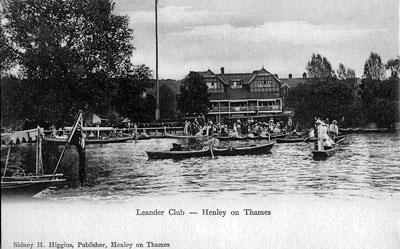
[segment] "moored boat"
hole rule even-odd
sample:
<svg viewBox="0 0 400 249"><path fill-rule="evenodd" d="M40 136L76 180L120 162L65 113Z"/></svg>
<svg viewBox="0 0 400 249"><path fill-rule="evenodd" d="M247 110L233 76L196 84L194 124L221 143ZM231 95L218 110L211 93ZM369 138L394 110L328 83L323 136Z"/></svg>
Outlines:
<svg viewBox="0 0 400 249"><path fill-rule="evenodd" d="M121 137L107 137L103 139L92 138L88 138L84 141L88 144L97 144L116 143L122 143L128 141L132 139L132 137L128 136L125 136ZM47 142L59 144L64 144L67 142L68 138L58 138L46 137L42 139Z"/></svg>
<svg viewBox="0 0 400 249"><path fill-rule="evenodd" d="M248 155L258 155L268 153L272 148L275 142L271 142L266 144L255 145L236 147L230 147L214 148L213 152L215 156L225 156ZM211 156L211 152L209 148L205 148L201 150L184 150L178 151L172 150L160 150L146 151L147 155L148 155L149 159L179 159L197 157L202 157Z"/></svg>
<svg viewBox="0 0 400 249"><path fill-rule="evenodd" d="M58 174L55 172L52 174L44 174L43 170L41 142L42 142L42 131L39 127L37 130L37 135L33 137L31 133L27 135L30 136L29 141L35 141L35 139L37 143L36 152L36 169L35 173L26 173L21 167L17 167L17 170L10 170L8 166L12 144L17 142L18 140L10 138L11 139L5 139L5 141L9 141L9 147L6 161L4 169L2 173L1 182L1 195L10 197L23 196L32 196L40 192L50 186L56 184L61 183L67 181L64 179L62 174ZM20 135L24 132L19 132ZM15 133L13 136L15 138ZM18 141L23 141L21 139Z"/></svg>
<svg viewBox="0 0 400 249"><path fill-rule="evenodd" d="M172 138L182 139L197 138L205 138L208 136L202 135L179 135L169 134L165 134L165 137Z"/></svg>
<svg viewBox="0 0 400 249"><path fill-rule="evenodd" d="M279 143L297 143L304 142L305 138L292 138L288 137L290 138L276 138L276 142Z"/></svg>

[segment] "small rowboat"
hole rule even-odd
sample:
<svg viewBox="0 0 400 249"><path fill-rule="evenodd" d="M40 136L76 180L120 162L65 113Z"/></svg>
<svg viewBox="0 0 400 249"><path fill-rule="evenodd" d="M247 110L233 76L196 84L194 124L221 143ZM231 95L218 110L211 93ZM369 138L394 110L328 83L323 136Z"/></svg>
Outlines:
<svg viewBox="0 0 400 249"><path fill-rule="evenodd" d="M226 156L247 155L256 155L265 154L269 152L272 148L275 142L271 142L266 144L245 146L241 147L232 147L214 148L213 152L215 156ZM176 151L164 150L156 151L158 150L150 151L146 151L147 155L148 155L149 159L180 159L196 157L202 157L211 156L211 152L208 148L201 150L190 150Z"/></svg>
<svg viewBox="0 0 400 249"><path fill-rule="evenodd" d="M343 142L344 142L344 138L343 138L336 142L336 143L332 149L319 151L320 150L313 150L312 152L314 160L315 159L325 159L335 154L339 147L339 144Z"/></svg>
<svg viewBox="0 0 400 249"><path fill-rule="evenodd" d="M238 136L234 137L224 136L218 136L217 138L222 141L232 141L245 140L250 139L246 136Z"/></svg>
<svg viewBox="0 0 400 249"><path fill-rule="evenodd" d="M127 136L125 137L117 137L102 139L93 139L89 138L85 139L85 143L88 144L97 144L116 143L120 143L128 141L132 139L131 137ZM44 140L44 141L57 144L63 144L63 145L67 142L67 138L52 138L46 137L42 139Z"/></svg>
<svg viewBox="0 0 400 249"><path fill-rule="evenodd" d="M165 137L172 138L182 139L197 138L207 138L207 136L203 135L177 135L169 134L165 134Z"/></svg>
<svg viewBox="0 0 400 249"><path fill-rule="evenodd" d="M304 142L305 140L305 138L301 138L301 137L299 138L276 138L276 142L279 143L297 143Z"/></svg>

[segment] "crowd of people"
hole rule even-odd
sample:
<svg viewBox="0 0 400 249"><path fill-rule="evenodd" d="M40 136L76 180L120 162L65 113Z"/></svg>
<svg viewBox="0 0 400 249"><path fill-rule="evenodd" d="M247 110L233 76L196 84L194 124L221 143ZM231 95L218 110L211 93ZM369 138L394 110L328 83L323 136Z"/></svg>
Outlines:
<svg viewBox="0 0 400 249"><path fill-rule="evenodd" d="M246 136L266 136L271 133L284 133L293 131L293 127L291 118L290 117L286 123L282 121L276 121L272 118L267 122L258 122L251 118L247 120L242 121L238 119L230 125L218 123L214 123L210 120L202 125L198 122L197 118L192 121L185 121L184 126L184 135L195 135L199 136L201 135L210 136L216 134L223 136L237 137Z"/></svg>

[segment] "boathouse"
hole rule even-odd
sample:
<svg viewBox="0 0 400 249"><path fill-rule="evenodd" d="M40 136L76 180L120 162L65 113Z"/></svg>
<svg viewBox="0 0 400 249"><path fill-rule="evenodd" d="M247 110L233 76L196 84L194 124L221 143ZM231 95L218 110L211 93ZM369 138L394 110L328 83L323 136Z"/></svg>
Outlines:
<svg viewBox="0 0 400 249"><path fill-rule="evenodd" d="M267 118L277 116L281 116L283 112L282 103L282 90L281 92L282 83L278 76L267 71L264 67L251 73L225 73L224 66L218 75L210 70L203 72L196 72L202 75L210 93L210 98L211 108L206 118L219 122L223 122L227 119L248 118Z"/></svg>

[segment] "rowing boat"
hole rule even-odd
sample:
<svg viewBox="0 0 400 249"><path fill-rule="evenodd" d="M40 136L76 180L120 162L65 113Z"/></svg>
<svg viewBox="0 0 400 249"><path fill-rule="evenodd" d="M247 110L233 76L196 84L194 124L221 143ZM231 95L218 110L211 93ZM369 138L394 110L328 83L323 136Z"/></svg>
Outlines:
<svg viewBox="0 0 400 249"><path fill-rule="evenodd" d="M344 142L344 138L343 138L339 140L334 145L332 149L324 150L318 151L320 150L313 150L312 152L314 160L315 159L325 159L335 154L336 152L339 148L339 144L343 143Z"/></svg>
<svg viewBox="0 0 400 249"><path fill-rule="evenodd" d="M293 138L287 137L289 138L276 138L276 142L279 143L295 143L304 142L305 140L306 139L301 137L299 138Z"/></svg>
<svg viewBox="0 0 400 249"><path fill-rule="evenodd" d="M215 156L226 156L249 155L258 155L268 153L272 148L275 142L271 142L266 144L255 145L236 147L231 147L213 148L213 152ZM180 151L162 150L146 151L147 155L148 155L149 159L180 159L196 157L202 157L211 156L211 152L209 148L205 148L201 150L184 150Z"/></svg>
<svg viewBox="0 0 400 249"><path fill-rule="evenodd" d="M114 137L102 139L93 138L88 138L85 140L86 144L97 144L116 143L120 143L128 141L132 139L133 138L129 136L126 136L122 137ZM66 143L68 139L66 138L58 138L45 137L43 140L50 143L60 144L64 144Z"/></svg>
<svg viewBox="0 0 400 249"><path fill-rule="evenodd" d="M165 137L172 138L182 139L197 138L205 138L208 136L202 135L179 135L169 134L165 134Z"/></svg>

